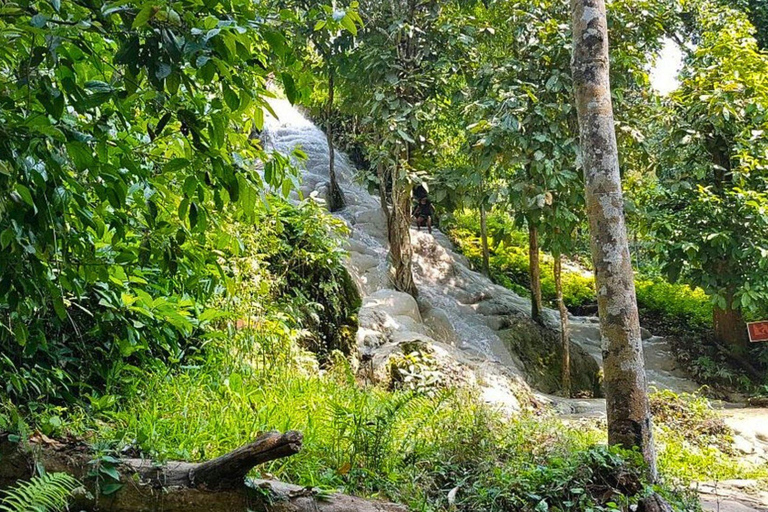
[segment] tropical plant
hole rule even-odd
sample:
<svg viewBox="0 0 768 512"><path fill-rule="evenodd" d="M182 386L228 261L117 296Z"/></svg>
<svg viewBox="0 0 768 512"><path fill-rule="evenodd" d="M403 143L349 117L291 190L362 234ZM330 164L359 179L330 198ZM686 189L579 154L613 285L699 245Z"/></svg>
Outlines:
<svg viewBox="0 0 768 512"><path fill-rule="evenodd" d="M75 478L65 473L45 473L40 476L34 476L30 480L17 483L12 487L4 491L0 501L0 511L7 512L58 512L66 509L74 490L81 485Z"/></svg>
<svg viewBox="0 0 768 512"><path fill-rule="evenodd" d="M69 400L120 381L122 375L154 357L177 362L199 349L201 330L211 314L205 302L225 290L226 273L220 259L230 250L220 226L223 215L249 219L265 187L287 193L291 185L288 156L266 153L252 133L262 129L265 109L269 111L267 81L276 74L290 91L300 70L294 53L305 49L290 47L281 33L282 16L263 4L245 1L67 2L42 0L4 3L0 9L0 258L0 373L10 396Z"/></svg>
<svg viewBox="0 0 768 512"><path fill-rule="evenodd" d="M712 298L714 305L713 320L716 336L734 348L743 349L747 343L743 314L759 312L768 299L768 286L765 279L768 263L768 153L763 133L768 127L768 55L759 50L753 35L754 29L744 14L738 10L703 0L685 2L684 6L693 22L693 35L699 44L690 52L680 88L671 95L661 129L665 134L658 171L659 186L655 191L650 227L655 244L652 249L667 277L700 287Z"/></svg>

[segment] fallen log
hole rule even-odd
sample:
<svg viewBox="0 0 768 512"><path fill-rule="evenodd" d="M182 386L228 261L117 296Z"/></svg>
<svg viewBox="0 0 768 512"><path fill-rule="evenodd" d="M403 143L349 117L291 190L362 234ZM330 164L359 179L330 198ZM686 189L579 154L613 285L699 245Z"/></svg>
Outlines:
<svg viewBox="0 0 768 512"><path fill-rule="evenodd" d="M302 435L298 432L290 431L285 433L271 432L259 436L255 441L217 458L202 463L170 462L160 465L145 459L115 459L114 467L119 473L121 488L108 495L102 495L105 481L98 481L91 476L103 462L83 442L60 442L37 434L25 443L11 442L6 435L0 434L0 489L9 487L19 480L29 479L34 473L36 467L43 467L48 472L67 472L82 482L87 487L75 496L73 506L76 510L127 512L160 511L169 512L189 512L197 510L229 512L248 511L285 512L401 512L408 509L394 504L367 500L343 494L323 492L274 480L247 480L246 475L254 466L298 453L301 447Z"/></svg>

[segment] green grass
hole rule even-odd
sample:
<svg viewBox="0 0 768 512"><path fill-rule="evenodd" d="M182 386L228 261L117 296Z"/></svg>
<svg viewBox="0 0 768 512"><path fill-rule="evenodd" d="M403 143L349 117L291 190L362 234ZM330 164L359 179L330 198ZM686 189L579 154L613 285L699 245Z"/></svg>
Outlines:
<svg viewBox="0 0 768 512"><path fill-rule="evenodd" d="M447 494L457 487L455 508L464 511L544 510L543 502L551 510L607 510L636 501L642 485L636 454L606 449L604 425L594 421L566 423L549 414L527 412L511 418L482 404L473 389L434 390L430 394L388 390L359 384L345 359L336 354L331 365L319 372L314 356L297 347L301 331L281 328L267 317L258 329L248 329L212 342L206 357L198 366L170 372L157 368L146 374L131 396L101 410L62 416L63 422L52 435L71 433L89 438L100 449L121 454L126 448L157 460L183 459L196 461L215 457L249 441L263 431L297 429L304 433L304 447L299 455L258 468L258 474L268 474L294 483L395 500L422 511L451 510ZM721 468L732 467L729 477L759 474L734 463L735 458L725 453L706 453L679 440L663 424L658 428L661 468L669 484L681 489L693 477L711 476L706 465L716 460ZM616 471L628 471L639 486L625 489L611 479ZM680 495L670 494L680 504Z"/></svg>
<svg viewBox="0 0 768 512"><path fill-rule="evenodd" d="M612 505L598 496L613 489L610 502L622 506L637 499L610 479L618 467L639 474L635 455L605 448L605 422L587 420L567 423L552 415L529 412L510 418L483 405L471 388L421 393L394 391L359 384L346 360L337 354L332 365L319 372L314 356L296 347L299 331L269 327L216 340L201 365L176 372L152 371L134 391L134 395L101 412L64 421L57 434L73 431L117 452L130 448L154 459L208 460L252 440L260 431L297 429L304 433L304 448L299 455L258 468L259 474L269 474L294 483L394 500L424 511L450 510L447 493L457 487L456 510L533 510L543 502L551 510L611 510ZM745 463L729 450L729 433L703 398L664 391L653 395L660 469L665 483L663 489L685 489L690 482L742 478L768 478L768 470ZM669 494L683 508L681 494Z"/></svg>
<svg viewBox="0 0 768 512"><path fill-rule="evenodd" d="M703 482L712 482L730 479L759 479L768 481L768 466L752 464L746 461L733 450L733 432L722 420L705 397L683 393L677 394L668 390L656 390L651 393L651 406L655 422L657 443L659 447L659 466L667 479L674 482L687 483L696 481Z"/></svg>
<svg viewBox="0 0 768 512"><path fill-rule="evenodd" d="M262 431L295 429L304 433L304 447L298 455L257 468L256 474L267 474L298 484L393 500L419 511L614 510L634 502L651 488L643 483L637 454L606 448L605 425L595 421L564 422L550 414L532 410L510 418L482 403L475 389L419 386L414 390L391 390L360 383L347 359L339 351L321 350L319 356L306 348L317 349L318 335L311 330L327 309L319 308L311 323L303 313L310 302L331 304L325 295L338 295L340 287L333 285L334 273L323 270L323 262L338 270L339 254L323 243L322 231L310 232L313 244L280 241L286 236L264 231L248 240L249 253L230 263L235 270L231 297L217 306L228 315L211 322L204 350L187 358L182 366L162 363L124 370L126 377L114 386L66 408L41 401L17 406L0 398L0 428L26 436L35 428L50 436L73 434L89 440L99 454L132 452L161 461L175 459L198 461L213 458L252 440ZM686 489L689 480L765 476L763 470L741 464L722 444L700 442L684 435L710 420L700 399L662 397L662 402L678 404L657 427L660 467L666 481L662 490L680 510L692 510L687 493L672 493L670 489ZM296 288L285 271L303 267L305 261L316 262L311 276L329 280L313 298L302 292L286 298L284 290ZM349 319L353 302L336 300L331 318ZM631 487L614 480L617 471L630 475ZM336 338L331 335L324 338L330 346Z"/></svg>
<svg viewBox="0 0 768 512"><path fill-rule="evenodd" d="M384 495L420 510L436 510L446 507L447 491L457 485L466 486L459 500L471 506L491 506L490 487L517 503L524 503L525 496L507 487L509 478L534 478L528 473L553 464L572 464L602 438L600 431L563 428L556 420L525 415L511 421L482 405L471 390L453 390L421 395L406 391L393 392L357 384L348 363L338 357L331 368L319 373L311 356L297 349L277 365L264 366L263 361L273 361L273 354L241 363L225 356L212 358L207 365L172 375L154 374L133 397L116 410L106 414L107 421L97 428L96 436L118 450L130 446L155 459L202 460L217 456L253 439L259 431L297 429L304 433L304 448L300 454L260 469L278 477L303 485L342 489L364 495ZM235 353L243 347L243 339L236 343ZM223 343L222 354L232 350ZM254 339L254 349L259 350L258 339Z"/></svg>

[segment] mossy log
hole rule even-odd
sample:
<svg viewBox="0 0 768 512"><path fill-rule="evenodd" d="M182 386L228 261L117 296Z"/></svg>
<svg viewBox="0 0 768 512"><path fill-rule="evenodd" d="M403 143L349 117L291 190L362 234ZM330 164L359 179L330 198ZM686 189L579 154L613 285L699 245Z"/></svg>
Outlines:
<svg viewBox="0 0 768 512"><path fill-rule="evenodd" d="M408 509L398 505L362 499L347 495L323 492L274 480L255 480L246 478L246 474L256 465L298 453L301 447L302 435L298 432L290 431L285 433L271 432L261 435L253 442L217 458L202 463L170 462L160 465L144 459L121 458L114 466L120 475L121 488L105 497L101 492L106 482L98 482L89 475L96 467L96 457L87 445L78 441L61 442L36 434L26 442L11 442L7 435L0 434L0 489L9 487L19 480L30 479L36 466L43 467L48 472L65 472L79 479L87 488L76 494L73 505L76 510L127 512L160 511L169 512L216 511L314 512L400 512Z"/></svg>

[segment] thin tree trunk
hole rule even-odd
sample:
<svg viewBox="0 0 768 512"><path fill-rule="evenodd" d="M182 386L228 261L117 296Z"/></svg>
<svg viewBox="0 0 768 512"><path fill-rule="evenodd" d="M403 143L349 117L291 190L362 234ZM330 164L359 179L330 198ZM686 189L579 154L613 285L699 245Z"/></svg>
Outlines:
<svg viewBox="0 0 768 512"><path fill-rule="evenodd" d="M378 190L379 188L380 205L386 221L388 230L389 230L390 218L390 210L388 205L387 190L388 176L385 167L382 163L377 163L377 173L379 181Z"/></svg>
<svg viewBox="0 0 768 512"><path fill-rule="evenodd" d="M736 352L741 352L748 344L747 328L740 310L734 306L734 290L727 290L725 308L715 307L713 311L713 322L716 339L727 346L730 351L736 348ZM725 139L719 136L707 138L707 147L714 164L714 190L723 195L727 188L733 186L733 177L729 143ZM726 280L729 272L727 259L713 263L712 274L722 282Z"/></svg>
<svg viewBox="0 0 768 512"><path fill-rule="evenodd" d="M560 254L554 254L554 276L556 292L556 299L560 315L561 341L563 357L562 362L562 390L565 397L571 397L570 358L570 330L568 312L563 298L562 279L562 258Z"/></svg>
<svg viewBox="0 0 768 512"><path fill-rule="evenodd" d="M329 153L329 180L328 203L329 209L332 213L343 208L345 202L343 194L338 184L335 169L335 154L333 140L334 131L333 130L333 114L334 92L335 88L334 81L334 67L329 62L328 75L328 100L326 108L326 128L327 142Z"/></svg>
<svg viewBox="0 0 768 512"><path fill-rule="evenodd" d="M483 267L482 268L483 273L486 277L490 275L489 250L487 231L487 227L485 206L481 201L480 208L480 221L481 235Z"/></svg>
<svg viewBox="0 0 768 512"><path fill-rule="evenodd" d="M410 235L411 203L411 186L407 183L402 183L397 179L398 173L396 169L392 174L392 210L388 227L388 236L390 244L390 256L392 265L391 276L391 282L396 290L410 294L415 298L419 295L414 281L412 269L413 252Z"/></svg>
<svg viewBox="0 0 768 512"><path fill-rule="evenodd" d="M539 260L540 254L538 240L538 232L536 227L530 222L528 223L529 239L529 274L531 298L531 316L538 324L543 324L542 314L543 308L542 301L541 286L540 267Z"/></svg>
<svg viewBox="0 0 768 512"><path fill-rule="evenodd" d="M604 381L608 422L609 444L639 448L648 467L651 480L657 479L656 460L644 366L643 351L632 269L623 210L623 200L609 78L609 58L605 0L571 0L573 31L573 50L572 69L580 132L581 149L586 185L587 211L590 223L592 255L594 264L599 314L603 340Z"/></svg>

